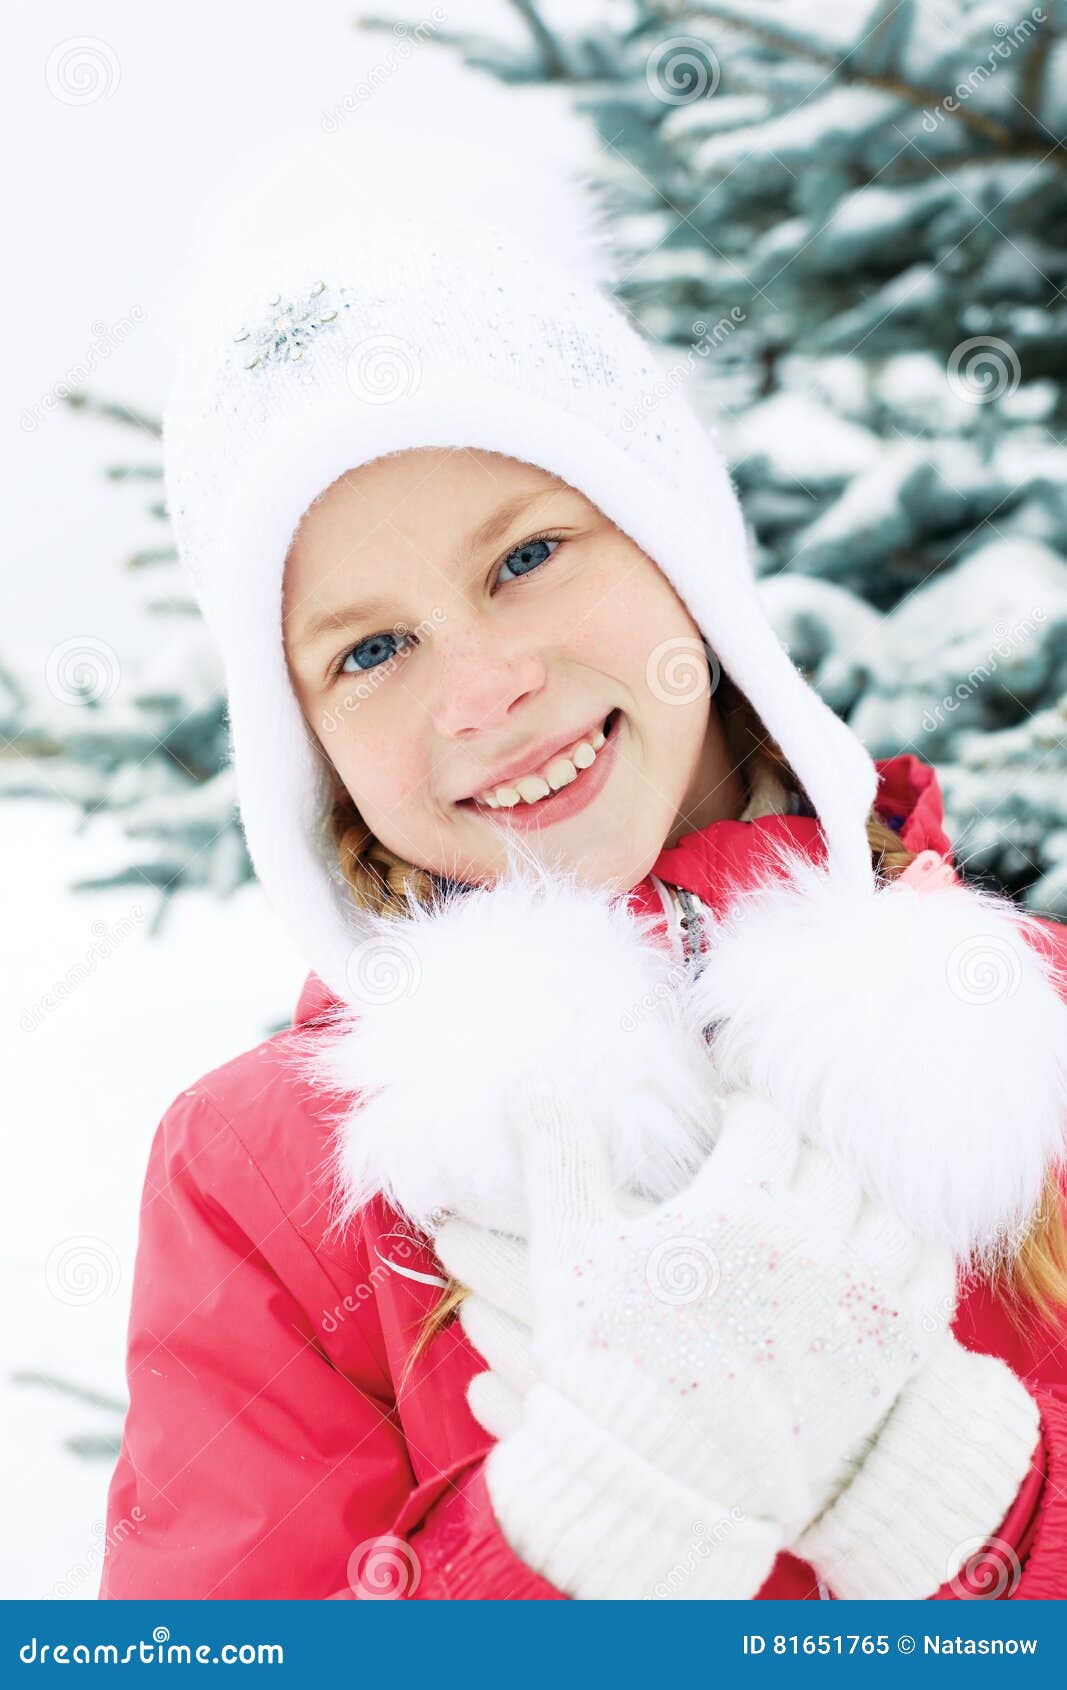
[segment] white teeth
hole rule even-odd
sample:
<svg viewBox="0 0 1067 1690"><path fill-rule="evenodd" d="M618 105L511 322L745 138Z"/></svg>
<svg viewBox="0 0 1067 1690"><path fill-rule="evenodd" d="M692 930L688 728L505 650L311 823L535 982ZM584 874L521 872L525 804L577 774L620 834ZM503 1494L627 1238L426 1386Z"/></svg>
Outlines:
<svg viewBox="0 0 1067 1690"><path fill-rule="evenodd" d="M475 801L490 808L510 808L520 803L533 804L577 779L578 772L589 767L606 740L604 732L599 728L586 739L579 741L565 754L556 754L540 772L532 772L513 781L476 794Z"/></svg>
<svg viewBox="0 0 1067 1690"><path fill-rule="evenodd" d="M519 779L515 784L522 799L527 803L532 803L548 795L551 789L548 782L540 776L527 776Z"/></svg>
<svg viewBox="0 0 1067 1690"><path fill-rule="evenodd" d="M584 769L592 764L596 756L596 752L591 744L587 741L582 741L574 749L571 754L571 759L578 769Z"/></svg>
<svg viewBox="0 0 1067 1690"><path fill-rule="evenodd" d="M555 791L570 783L577 778L577 769L571 760L563 756L556 756L547 764L544 774L550 788Z"/></svg>

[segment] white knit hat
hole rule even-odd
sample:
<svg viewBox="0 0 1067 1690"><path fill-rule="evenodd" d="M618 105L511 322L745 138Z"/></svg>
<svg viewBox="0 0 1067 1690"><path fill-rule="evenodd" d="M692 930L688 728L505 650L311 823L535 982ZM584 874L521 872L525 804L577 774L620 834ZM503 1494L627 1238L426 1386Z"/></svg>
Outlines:
<svg viewBox="0 0 1067 1690"><path fill-rule="evenodd" d="M185 308L177 374L164 414L165 490L181 556L223 655L240 809L252 862L269 900L318 975L341 997L356 1001L352 954L369 929L339 871L328 829L330 772L292 692L283 654L280 586L289 545L309 504L342 473L404 447L490 449L538 466L578 489L655 561L679 593L717 657L790 761L820 817L833 867L854 884L872 884L865 823L876 789L876 772L864 748L797 672L764 615L749 562L742 515L720 451L663 364L610 296L612 266L597 200L575 175L572 127L472 71L445 81L436 58L426 75L410 64L341 126L293 149L233 205L201 254Z"/></svg>

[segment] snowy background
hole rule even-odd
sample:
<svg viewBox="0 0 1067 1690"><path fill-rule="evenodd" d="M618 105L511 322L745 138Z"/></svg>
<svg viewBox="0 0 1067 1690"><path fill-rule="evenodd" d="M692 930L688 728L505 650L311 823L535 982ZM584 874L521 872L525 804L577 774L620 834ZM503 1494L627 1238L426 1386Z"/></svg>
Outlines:
<svg viewBox="0 0 1067 1690"><path fill-rule="evenodd" d="M662 393L682 383L719 433L741 488L769 609L794 658L879 756L910 749L939 766L958 848L972 871L1041 910L1067 917L1067 500L1063 367L1067 306L1067 51L1055 7L947 0L725 0L689 8L640 0L479 0L369 12L328 0L298 17L275 0L157 14L129 0L21 11L3 65L15 259L3 267L14 405L5 434L8 567L0 639L0 843L10 961L3 978L10 1198L2 1248L8 1319L3 1381L4 1597L93 1598L98 1587L106 1495L125 1404L123 1353L141 1184L151 1136L168 1102L193 1079L289 1020L305 972L251 883L232 804L217 667L173 560L159 477L158 416L166 388L173 291L192 229L225 178L293 134L347 122L412 62L470 60L510 83L531 127L564 101L583 116L619 252L619 299L661 347Z"/></svg>

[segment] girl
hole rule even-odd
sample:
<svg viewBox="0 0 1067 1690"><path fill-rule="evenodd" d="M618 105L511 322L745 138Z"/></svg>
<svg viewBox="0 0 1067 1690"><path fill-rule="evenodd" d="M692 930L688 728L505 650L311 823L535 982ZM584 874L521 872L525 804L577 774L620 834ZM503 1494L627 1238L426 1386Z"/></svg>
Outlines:
<svg viewBox="0 0 1067 1690"><path fill-rule="evenodd" d="M957 882L933 773L909 753L877 765L796 672L761 612L732 485L709 434L610 298L610 266L594 208L539 133L535 158L514 151L514 97L469 77L460 111L389 89L354 126L268 179L231 217L202 268L165 428L168 498L182 554L223 654L242 821L259 879L312 965L291 1028L199 1080L165 1112L147 1169L129 1340L130 1411L110 1492L105 1597L1040 1597L1067 1593L1067 1268L1061 1191L1067 1014L1056 986L1061 933Z"/></svg>

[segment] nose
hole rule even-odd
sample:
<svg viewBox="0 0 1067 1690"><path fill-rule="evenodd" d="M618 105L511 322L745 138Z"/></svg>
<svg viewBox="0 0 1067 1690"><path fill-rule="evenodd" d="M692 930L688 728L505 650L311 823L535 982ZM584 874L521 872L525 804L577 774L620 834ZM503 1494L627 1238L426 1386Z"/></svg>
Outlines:
<svg viewBox="0 0 1067 1690"><path fill-rule="evenodd" d="M538 695L545 683L545 667L541 659L528 652L501 654L498 639L491 654L480 640L472 638L447 651L439 644L436 698L430 713L435 729L443 737L462 741L508 724L512 716L520 712L523 703Z"/></svg>

